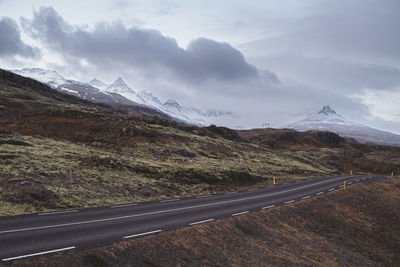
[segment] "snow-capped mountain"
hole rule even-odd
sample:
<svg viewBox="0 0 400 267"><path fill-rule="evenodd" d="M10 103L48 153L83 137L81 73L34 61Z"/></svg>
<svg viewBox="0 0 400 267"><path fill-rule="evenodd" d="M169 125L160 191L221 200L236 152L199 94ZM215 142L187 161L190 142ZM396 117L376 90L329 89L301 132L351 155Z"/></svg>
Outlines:
<svg viewBox="0 0 400 267"><path fill-rule="evenodd" d="M38 68L24 68L20 70L10 70L10 71L22 76L28 77L49 85L53 88L55 88L65 83L66 83L66 79L61 75L58 72L54 71L46 70Z"/></svg>
<svg viewBox="0 0 400 267"><path fill-rule="evenodd" d="M205 115L200 111L194 108L181 106L176 100L170 99L163 103L155 96L151 93L143 90L139 92L137 92L127 85L125 81L119 76L114 82L105 89L104 88L105 92L111 92L120 94L126 98L135 102L141 104L154 108L173 117L177 118L191 124L198 125L206 125L207 121L204 119Z"/></svg>
<svg viewBox="0 0 400 267"><path fill-rule="evenodd" d="M122 95L104 92L93 86L89 84L68 79L66 79L61 75L55 71L46 70L38 68L26 68L19 70L10 70L19 75L31 78L47 84L54 89L65 93L77 96L83 99L89 100L95 102L107 103L126 104L135 104L128 99L121 96Z"/></svg>
<svg viewBox="0 0 400 267"><path fill-rule="evenodd" d="M120 93L118 94L125 93L130 93L134 92L125 82L121 77L119 77L105 90L109 92Z"/></svg>
<svg viewBox="0 0 400 267"><path fill-rule="evenodd" d="M77 96L81 98L96 102L100 102L110 104L135 105L143 105L141 107L153 109L156 113L161 114L165 117L190 124L199 125L207 125L213 123L213 121L223 117L234 117L230 112L218 111L213 111L203 112L198 109L191 107L187 107L180 105L177 101L170 99L163 103L155 96L151 93L143 90L138 92L129 87L125 81L119 76L113 83L109 85L96 78L87 83L77 81L65 78L57 72L53 71L36 68L25 68L20 70L10 70L13 72L20 75L34 79L47 84L56 90Z"/></svg>
<svg viewBox="0 0 400 267"><path fill-rule="evenodd" d="M325 130L337 133L342 136L347 136L361 142L370 142L378 144L391 145L395 145L400 146L400 136L392 133L372 128L365 125L349 121L339 114L337 113L327 105L325 106L319 111L311 115L306 118L286 126L286 128L291 128L299 131L316 130Z"/></svg>
<svg viewBox="0 0 400 267"><path fill-rule="evenodd" d="M97 79L98 78L95 78L88 82L89 86L90 85L101 90L104 90L109 86L103 82L102 81Z"/></svg>

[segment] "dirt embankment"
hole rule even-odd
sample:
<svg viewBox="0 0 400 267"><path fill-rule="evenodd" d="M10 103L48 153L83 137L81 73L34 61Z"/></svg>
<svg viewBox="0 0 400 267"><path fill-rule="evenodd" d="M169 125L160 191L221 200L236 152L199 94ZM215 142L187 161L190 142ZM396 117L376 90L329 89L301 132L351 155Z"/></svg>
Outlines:
<svg viewBox="0 0 400 267"><path fill-rule="evenodd" d="M371 183L354 185L345 190L341 190L307 200L269 210L254 212L248 215L221 220L208 224L184 228L177 230L97 248L17 261L11 264L15 266L185 266L352 266L397 266L400 261L400 184Z"/></svg>

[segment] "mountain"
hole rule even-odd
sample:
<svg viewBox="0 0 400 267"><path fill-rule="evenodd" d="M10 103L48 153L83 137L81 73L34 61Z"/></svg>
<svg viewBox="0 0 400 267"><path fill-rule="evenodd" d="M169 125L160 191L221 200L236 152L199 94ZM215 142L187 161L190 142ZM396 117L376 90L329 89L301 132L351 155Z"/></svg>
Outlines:
<svg viewBox="0 0 400 267"><path fill-rule="evenodd" d="M67 79L55 71L46 70L38 68L25 68L20 70L11 70L11 72L22 76L30 78L47 85L56 91L64 93L97 103L104 103L112 107L117 110L130 114L139 114L155 116L164 119L174 120L180 123L186 123L180 119L174 118L156 109L130 100L119 94L112 92L106 92L99 89L90 84ZM93 79L90 83L109 87L99 80Z"/></svg>
<svg viewBox="0 0 400 267"><path fill-rule="evenodd" d="M349 121L339 114L328 105L325 106L319 111L304 119L288 125L285 127L294 129L298 131L319 130L325 130L333 132L343 136L351 137L360 142L369 142L379 144L400 146L400 135L395 134L388 132L369 127L365 125Z"/></svg>
<svg viewBox="0 0 400 267"><path fill-rule="evenodd" d="M61 92L77 96L77 97L95 102L102 103L106 103L123 104L127 105L132 104L136 104L131 101L125 98L118 94L104 92L93 86L89 84L77 81L66 79L61 75L55 71L46 70L38 68L25 68L21 70L11 70L12 72L22 76L28 77L47 84L54 89Z"/></svg>
<svg viewBox="0 0 400 267"><path fill-rule="evenodd" d="M155 96L151 93L143 90L139 92L137 92L127 85L125 81L119 76L112 84L105 89L106 92L111 92L120 94L126 98L135 102L141 104L154 108L173 117L177 118L190 124L199 125L206 125L208 124L204 117L206 117L206 114L197 109L181 106L176 100L170 99L163 103Z"/></svg>
<svg viewBox="0 0 400 267"><path fill-rule="evenodd" d="M25 68L20 70L10 70L13 72L22 76L29 77L38 81L45 83L54 89L65 93L77 96L83 99L89 100L94 102L105 103L115 108L124 110L126 112L133 110L137 111L138 108L150 114L155 113L159 116L185 123L201 126L212 124L216 121L225 121L225 118L230 119L235 117L232 113L223 111L210 111L204 112L198 109L191 107L187 107L180 105L177 101L170 99L163 103L155 96L151 93L143 90L139 92L134 90L119 76L113 83L109 85L96 78L86 83L64 78L62 75L55 71L41 69L39 68Z"/></svg>
<svg viewBox="0 0 400 267"><path fill-rule="evenodd" d="M134 92L125 82L121 77L119 77L105 90L109 92L120 93L118 94L125 93L134 93Z"/></svg>
<svg viewBox="0 0 400 267"><path fill-rule="evenodd" d="M98 78L95 78L88 82L89 86L90 85L101 90L104 90L109 86L103 82L102 81L97 79Z"/></svg>

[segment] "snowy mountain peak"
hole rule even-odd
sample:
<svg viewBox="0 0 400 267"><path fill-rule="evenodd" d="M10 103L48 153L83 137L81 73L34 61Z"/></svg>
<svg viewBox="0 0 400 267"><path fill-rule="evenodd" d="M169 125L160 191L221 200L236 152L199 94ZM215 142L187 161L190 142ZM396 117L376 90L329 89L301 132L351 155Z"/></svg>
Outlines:
<svg viewBox="0 0 400 267"><path fill-rule="evenodd" d="M182 111L182 108L176 101L172 99L168 99L163 105L164 107L169 108L174 108L180 111L181 109Z"/></svg>
<svg viewBox="0 0 400 267"><path fill-rule="evenodd" d="M319 114L323 114L327 115L332 114L338 114L334 111L336 110L331 109L329 105L325 105L318 113Z"/></svg>
<svg viewBox="0 0 400 267"><path fill-rule="evenodd" d="M29 77L36 80L45 83L49 83L51 87L52 86L54 87L58 86L66 81L66 79L56 71L47 70L39 68L24 68L20 70L11 70L11 72L15 73L22 76Z"/></svg>
<svg viewBox="0 0 400 267"><path fill-rule="evenodd" d="M347 136L355 139L361 142L371 142L379 144L392 145L400 146L400 136L392 133L383 131L369 127L365 125L349 121L337 113L328 106L324 106L321 110L306 118L286 126L288 128L292 128L299 131L315 130L330 131L338 134L342 136Z"/></svg>
<svg viewBox="0 0 400 267"><path fill-rule="evenodd" d="M96 78L95 78L93 79L89 82L87 83L90 85L96 88L104 90L105 89L109 86L100 80Z"/></svg>
<svg viewBox="0 0 400 267"><path fill-rule="evenodd" d="M105 90L107 91L117 93L134 93L134 90L129 87L124 81L121 77L119 77Z"/></svg>
<svg viewBox="0 0 400 267"><path fill-rule="evenodd" d="M310 116L304 120L303 121L311 122L315 122L332 123L330 122L339 123L337 122L344 123L349 123L346 119L339 114L328 105L324 105L323 108L316 113Z"/></svg>
<svg viewBox="0 0 400 267"><path fill-rule="evenodd" d="M319 129L321 130L328 129L326 125L331 125L354 126L359 126L364 127L363 125L349 121L339 114L328 105L324 105L322 109L315 113L303 119L291 124L285 127L292 128L302 131L305 130Z"/></svg>
<svg viewBox="0 0 400 267"><path fill-rule="evenodd" d="M39 68L24 68L19 72L32 73L32 74L34 73L38 75L42 75L57 76L59 78L64 78L64 77L60 75L57 71L47 70Z"/></svg>
<svg viewBox="0 0 400 267"><path fill-rule="evenodd" d="M124 80L120 77L118 77L113 83L113 85L123 85L127 86Z"/></svg>

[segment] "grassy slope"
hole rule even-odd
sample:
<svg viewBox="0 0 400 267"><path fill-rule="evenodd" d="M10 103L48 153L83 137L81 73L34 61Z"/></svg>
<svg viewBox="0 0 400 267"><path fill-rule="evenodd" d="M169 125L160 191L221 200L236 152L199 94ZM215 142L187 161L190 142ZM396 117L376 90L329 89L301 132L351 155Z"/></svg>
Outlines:
<svg viewBox="0 0 400 267"><path fill-rule="evenodd" d="M13 266L76 266L80 265L91 266L278 266L396 266L400 260L400 184L369 183L352 185L345 190L338 190L322 196L264 211L254 212L248 215L230 218L203 225L188 227L147 237L125 241L108 246L29 259L14 262Z"/></svg>
<svg viewBox="0 0 400 267"><path fill-rule="evenodd" d="M0 139L0 144L1 191L0 214L15 214L50 209L95 206L170 197L209 193L259 183L270 183L272 175L286 174L284 178L296 177L301 173L305 175L327 174L331 172L328 168L293 158L284 151L277 152L250 144L236 142L219 138L191 135L182 131L181 136L187 137L184 143L171 141L167 142L159 141L150 142L145 140L136 143L132 146L121 147L117 150L109 149L101 144L88 145L42 137L8 135ZM23 181L8 181L14 177L24 177Z"/></svg>

